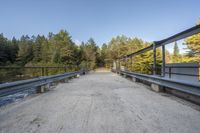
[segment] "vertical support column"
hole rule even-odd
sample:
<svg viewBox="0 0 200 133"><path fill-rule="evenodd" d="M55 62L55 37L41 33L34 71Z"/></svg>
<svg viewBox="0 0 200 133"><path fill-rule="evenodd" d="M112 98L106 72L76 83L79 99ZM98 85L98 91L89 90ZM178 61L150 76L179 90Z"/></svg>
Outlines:
<svg viewBox="0 0 200 133"><path fill-rule="evenodd" d="M48 71L49 73L48 68L50 67L46 67L46 73L45 71L46 75L47 77L48 75Z"/></svg>
<svg viewBox="0 0 200 133"><path fill-rule="evenodd" d="M42 67L42 76L44 76L44 67Z"/></svg>
<svg viewBox="0 0 200 133"><path fill-rule="evenodd" d="M123 58L123 63L124 69L125 71L126 65L125 58L124 60Z"/></svg>
<svg viewBox="0 0 200 133"><path fill-rule="evenodd" d="M115 69L116 71L117 67L116 60L113 61L112 69Z"/></svg>
<svg viewBox="0 0 200 133"><path fill-rule="evenodd" d="M125 59L121 60L123 61L124 71L126 68L126 63Z"/></svg>
<svg viewBox="0 0 200 133"><path fill-rule="evenodd" d="M127 58L125 58L125 72L127 69L127 64L128 66L127 59Z"/></svg>
<svg viewBox="0 0 200 133"><path fill-rule="evenodd" d="M119 60L119 72L121 70L121 66L120 59Z"/></svg>
<svg viewBox="0 0 200 133"><path fill-rule="evenodd" d="M119 59L117 59L117 72L119 72L119 66L120 68L119 63Z"/></svg>
<svg viewBox="0 0 200 133"><path fill-rule="evenodd" d="M171 78L171 67L169 67L169 78Z"/></svg>
<svg viewBox="0 0 200 133"><path fill-rule="evenodd" d="M162 45L162 76L165 77L165 45Z"/></svg>
<svg viewBox="0 0 200 133"><path fill-rule="evenodd" d="M154 42L153 45L153 75L156 75L156 46Z"/></svg>
<svg viewBox="0 0 200 133"><path fill-rule="evenodd" d="M131 72L132 70L132 66L133 62L132 59L132 55L131 58Z"/></svg>

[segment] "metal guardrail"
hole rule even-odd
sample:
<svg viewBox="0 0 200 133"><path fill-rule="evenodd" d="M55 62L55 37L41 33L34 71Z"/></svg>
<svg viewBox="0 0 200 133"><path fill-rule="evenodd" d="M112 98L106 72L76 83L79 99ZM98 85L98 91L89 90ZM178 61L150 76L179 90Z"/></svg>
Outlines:
<svg viewBox="0 0 200 133"><path fill-rule="evenodd" d="M84 70L80 71L72 72L61 74L50 76L45 76L37 78L25 80L23 80L7 83L0 84L0 97L1 97L14 94L18 92L19 92L31 89L38 89L36 88L50 83L51 83L68 78L73 77L79 74L80 74L80 75L85 73L87 71L83 71Z"/></svg>
<svg viewBox="0 0 200 133"><path fill-rule="evenodd" d="M159 85L165 87L171 88L185 93L191 94L196 96L200 96L200 83L198 82L185 81L181 80L177 80L166 78L160 76L160 77L153 75L149 75L136 73L128 71L119 71L120 74L126 75L130 77L134 77L134 78L142 80Z"/></svg>
<svg viewBox="0 0 200 133"><path fill-rule="evenodd" d="M176 70L176 68L180 68L183 69L181 68L187 69L191 69L192 68L196 69L200 69L200 67L192 66L186 66L188 67L184 66L166 66L164 67L169 69L167 73L166 71L163 73L168 74L169 77L167 78L171 78L171 75L175 75L186 76L190 76L199 78L200 75L198 73L196 74L192 74L184 72L180 73L181 72L175 72L171 71L175 68Z"/></svg>
<svg viewBox="0 0 200 133"><path fill-rule="evenodd" d="M194 74L187 72L181 71L183 72L173 72L174 69L180 69L178 68L183 69L199 69L200 71L200 66L165 66L165 71L163 75L162 68L162 66L156 66L156 75L159 76L166 75L164 76L170 78L172 77L172 75L186 76L197 77L200 81L200 74L198 73ZM150 68L152 73L153 73L153 67ZM167 72L166 70L167 68L168 70ZM166 76L167 73L168 76ZM166 64L169 65L171 64Z"/></svg>

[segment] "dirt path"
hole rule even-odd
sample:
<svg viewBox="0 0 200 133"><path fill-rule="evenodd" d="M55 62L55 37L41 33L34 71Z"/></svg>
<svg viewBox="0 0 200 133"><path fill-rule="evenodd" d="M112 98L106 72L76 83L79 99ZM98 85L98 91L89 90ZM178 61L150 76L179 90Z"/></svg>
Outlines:
<svg viewBox="0 0 200 133"><path fill-rule="evenodd" d="M144 133L199 133L200 129L200 112L193 108L183 101L176 100L176 99L153 92L142 85L134 83L115 74L101 71L84 76L73 80L68 83L59 84L55 89L44 94L26 99L17 103L11 104L0 109L0 133Z"/></svg>

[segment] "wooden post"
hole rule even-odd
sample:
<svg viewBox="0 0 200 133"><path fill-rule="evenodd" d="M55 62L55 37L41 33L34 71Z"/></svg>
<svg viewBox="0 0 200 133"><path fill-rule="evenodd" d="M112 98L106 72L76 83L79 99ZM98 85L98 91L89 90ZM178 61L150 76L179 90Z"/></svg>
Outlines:
<svg viewBox="0 0 200 133"><path fill-rule="evenodd" d="M153 75L156 75L156 46L154 42L153 45Z"/></svg>
<svg viewBox="0 0 200 133"><path fill-rule="evenodd" d="M48 67L46 67L46 76L48 76Z"/></svg>
<svg viewBox="0 0 200 133"><path fill-rule="evenodd" d="M162 76L165 77L165 45L162 45Z"/></svg>
<svg viewBox="0 0 200 133"><path fill-rule="evenodd" d="M44 67L42 67L42 76L44 76Z"/></svg>

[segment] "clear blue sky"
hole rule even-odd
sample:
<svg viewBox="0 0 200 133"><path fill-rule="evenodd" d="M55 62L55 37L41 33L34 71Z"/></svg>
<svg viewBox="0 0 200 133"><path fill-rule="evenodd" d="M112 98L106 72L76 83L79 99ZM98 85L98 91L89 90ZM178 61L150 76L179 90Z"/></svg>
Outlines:
<svg viewBox="0 0 200 133"><path fill-rule="evenodd" d="M11 38L14 36L18 38L24 34L33 35L42 34L47 35L49 31L55 33L62 29L66 29L71 34L74 41L86 41L92 36L99 45L110 40L114 36L121 35L123 34L129 37L138 37L147 41L151 41L163 39L178 32L191 27L197 22L200 17L200 0L129 0L0 0L0 30L6 37Z"/></svg>

